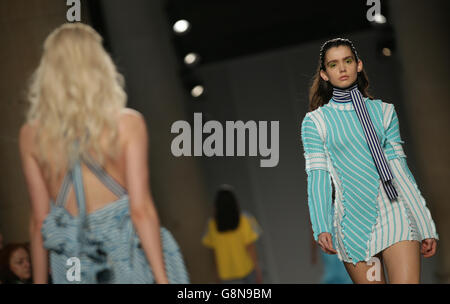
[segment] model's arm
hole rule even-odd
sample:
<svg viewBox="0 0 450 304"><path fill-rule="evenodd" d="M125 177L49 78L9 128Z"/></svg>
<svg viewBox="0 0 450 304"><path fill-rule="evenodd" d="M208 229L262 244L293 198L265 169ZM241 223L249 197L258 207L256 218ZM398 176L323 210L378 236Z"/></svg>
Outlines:
<svg viewBox="0 0 450 304"><path fill-rule="evenodd" d="M25 177L31 206L31 212L29 230L30 235L31 257L33 268L33 283L48 283L48 253L43 246L43 241L41 231L42 225L49 211L49 195L46 187L45 182L37 161L34 157L32 152L33 138L33 133L32 129L29 125L25 125L20 129L19 140L19 147L21 158L22 169Z"/></svg>
<svg viewBox="0 0 450 304"><path fill-rule="evenodd" d="M310 214L310 218L313 230L314 239L317 241L320 234L324 232L331 233L332 228L331 223L332 219L331 214L332 192L330 176L327 166L326 157L322 141L318 132L316 126L309 116L306 116L302 123L301 132L302 140L305 153L307 180L308 203Z"/></svg>
<svg viewBox="0 0 450 304"><path fill-rule="evenodd" d="M146 125L144 118L138 112L126 115L125 129L126 139L125 147L126 169L126 186L129 194L130 204L130 215L147 258L150 264L157 283L168 283L168 280L165 269L161 243L159 218L151 195L149 183L148 164L148 142Z"/></svg>
<svg viewBox="0 0 450 304"><path fill-rule="evenodd" d="M397 114L395 110L394 105L389 105L386 110L386 113L384 113L385 117L389 122L388 126L386 130L386 147L385 151L388 160L391 160L395 158L405 158L406 156L404 153L402 146L404 143L401 138L400 133L399 122Z"/></svg>
<svg viewBox="0 0 450 304"><path fill-rule="evenodd" d="M393 105L389 105L384 116L388 118L389 123L386 132L386 155L389 161L389 165L397 179L397 182L400 187L397 191L402 191L408 195L412 195L411 198L412 205L411 206L418 217L418 221L421 226L421 232L425 240L422 242L424 257L428 257L434 255L436 247L436 241L439 237L436 231L435 225L430 212L423 197L420 192L414 177L407 164L407 158L403 150L402 145L404 142L401 138L400 133L399 120L397 114Z"/></svg>
<svg viewBox="0 0 450 304"><path fill-rule="evenodd" d="M394 105L391 105L387 110L385 114L389 117L390 122L386 131L386 155L388 160L397 159L401 162L403 168L405 168L405 172L411 179L415 184L416 182L407 164L406 158L406 154L404 153L402 145L405 143L401 138L400 132L399 121Z"/></svg>

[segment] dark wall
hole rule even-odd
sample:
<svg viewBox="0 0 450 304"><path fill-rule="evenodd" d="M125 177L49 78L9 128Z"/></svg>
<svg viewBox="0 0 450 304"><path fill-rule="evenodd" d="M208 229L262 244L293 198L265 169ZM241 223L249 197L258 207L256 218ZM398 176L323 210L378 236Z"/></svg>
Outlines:
<svg viewBox="0 0 450 304"><path fill-rule="evenodd" d="M25 114L28 108L28 103L26 99L26 93L28 81L39 62L44 40L49 33L59 25L65 22L66 14L66 5L60 1L54 0L43 1L33 0L18 0L16 1L0 1L0 137L0 166L3 172L0 182L0 231L4 236L4 243L27 241L29 237L28 227L29 223L30 206L24 177L21 168L18 140L19 131L21 126L25 121ZM83 20L87 21L87 16L83 14Z"/></svg>
<svg viewBox="0 0 450 304"><path fill-rule="evenodd" d="M258 246L266 281L274 283L314 283L319 281L322 264L311 266L310 231L303 152L300 137L300 124L306 112L309 83L316 68L318 52L323 39L279 50L201 66L197 71L206 88L206 95L196 102L189 97L180 77L180 66L173 47L173 38L162 0L139 0L132 1L104 0L98 1L113 58L126 78L129 105L143 113L148 123L150 138L150 162L151 186L162 224L170 229L178 240L194 283L213 282L215 273L212 252L203 247L200 242L211 208L214 194L220 184L227 183L234 186L242 208L254 214L262 226L263 234ZM378 33L370 29L345 36L353 40L364 62L371 84L373 96L396 106L409 165L421 188L424 180L425 197L436 198L430 202L440 206L437 231L446 239L439 245L445 249L440 267L444 277L449 268L448 215L447 193L448 169L448 79L448 34L447 1L393 1L392 9L399 49L388 59L377 54ZM17 137L27 106L24 96L27 79L38 63L44 38L52 29L65 22L66 6L55 0L42 1L0 1L0 32L2 67L0 78L0 164L5 173L0 184L0 229L7 242L28 240L29 206L19 160ZM223 123L227 120L279 121L279 164L272 168L260 168L260 157L173 157L170 148L174 135L170 133L171 124L178 120L192 121L194 112L202 112L204 121L214 119ZM434 258L423 260L423 282L433 282L436 266ZM85 10L83 1L82 22L90 23Z"/></svg>

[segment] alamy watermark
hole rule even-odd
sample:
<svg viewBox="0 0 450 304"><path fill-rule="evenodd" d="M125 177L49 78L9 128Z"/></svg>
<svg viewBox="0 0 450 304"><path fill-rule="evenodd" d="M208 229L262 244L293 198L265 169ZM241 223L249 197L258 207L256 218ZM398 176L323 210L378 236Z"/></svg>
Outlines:
<svg viewBox="0 0 450 304"><path fill-rule="evenodd" d="M79 258L75 257L71 257L66 261L66 265L71 267L66 271L66 277L69 282L72 282L77 281L77 282L81 281L81 263Z"/></svg>
<svg viewBox="0 0 450 304"><path fill-rule="evenodd" d="M371 257L371 258L368 262L367 260L367 265L371 266L373 264L375 265L373 266L367 270L366 276L367 280L371 282L376 281L381 281L381 268L382 266L379 258L375 257Z"/></svg>
<svg viewBox="0 0 450 304"><path fill-rule="evenodd" d="M375 21L376 20L376 16L380 16L381 14L381 5L380 0L367 0L366 4L367 6L372 5L368 10L366 16L367 20L371 22Z"/></svg>
<svg viewBox="0 0 450 304"><path fill-rule="evenodd" d="M81 4L80 0L67 0L66 3L67 6L71 6L70 7L67 11L66 15L66 19L70 22L76 22L74 21L80 22L81 20Z"/></svg>
<svg viewBox="0 0 450 304"><path fill-rule="evenodd" d="M177 157L184 156L200 156L204 155L209 157L216 156L235 156L235 133L237 134L236 139L236 156L246 156L246 146L248 149L248 156L255 156L259 155L267 158L260 160L260 167L272 167L277 166L279 159L279 121L270 121L270 147L268 141L269 123L265 121L256 122L251 120L244 123L243 121L225 121L225 127L218 121L213 120L207 121L203 126L202 117L202 113L194 113L194 127L192 128L188 121L181 120L174 122L171 127L171 133L179 133L172 141L171 148L172 154ZM203 140L203 134L211 134L207 137ZM192 151L192 136L193 138L193 154ZM248 138L245 136L248 130ZM224 140L224 130L225 132L225 143Z"/></svg>

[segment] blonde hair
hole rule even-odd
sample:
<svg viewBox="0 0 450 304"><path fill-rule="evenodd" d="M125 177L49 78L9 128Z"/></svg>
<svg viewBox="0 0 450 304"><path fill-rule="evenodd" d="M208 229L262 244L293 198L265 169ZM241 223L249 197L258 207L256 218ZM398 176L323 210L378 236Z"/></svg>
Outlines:
<svg viewBox="0 0 450 304"><path fill-rule="evenodd" d="M124 80L122 76L117 70L111 58L102 46L102 37L93 29L87 25L79 23L64 24L53 31L45 40L43 54L39 65L31 79L28 95L28 99L31 105L27 115L27 122L32 123L37 122L38 127L35 139L39 149L38 159L45 169L51 155L58 175L65 166L71 167L74 161L87 155L89 151L93 151L93 155L102 165L106 157L115 157L117 153L117 140L118 134L117 115L120 110L125 107L127 97L124 91ZM101 134L105 134L106 141L100 142Z"/></svg>

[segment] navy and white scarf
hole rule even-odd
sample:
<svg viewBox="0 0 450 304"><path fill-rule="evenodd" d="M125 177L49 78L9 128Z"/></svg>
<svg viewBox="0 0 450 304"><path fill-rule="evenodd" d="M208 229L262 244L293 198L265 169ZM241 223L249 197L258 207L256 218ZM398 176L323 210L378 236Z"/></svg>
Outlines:
<svg viewBox="0 0 450 304"><path fill-rule="evenodd" d="M334 87L332 99L336 102L341 103L352 102L354 108L364 131L365 137L375 164L383 184L385 190L390 200L395 200L398 196L398 194L392 183L393 175L389 167L370 117L362 94L358 89L357 84L355 84L345 89L342 89Z"/></svg>

